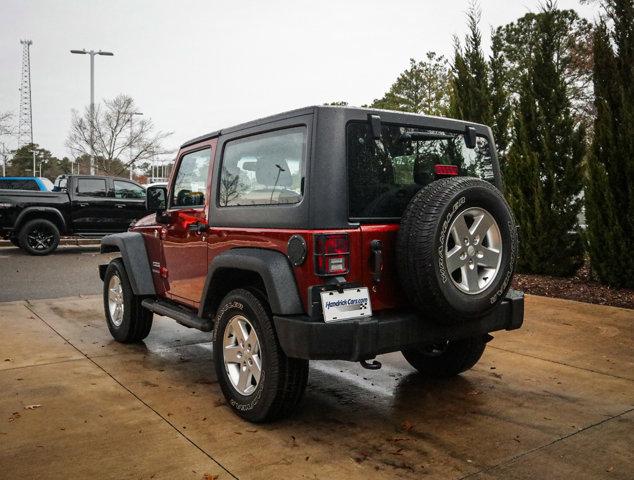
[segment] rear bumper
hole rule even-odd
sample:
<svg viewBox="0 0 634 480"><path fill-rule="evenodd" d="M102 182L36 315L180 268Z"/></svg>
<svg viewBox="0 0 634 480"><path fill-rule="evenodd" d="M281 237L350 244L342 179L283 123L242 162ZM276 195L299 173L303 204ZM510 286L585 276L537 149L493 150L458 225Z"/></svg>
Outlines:
<svg viewBox="0 0 634 480"><path fill-rule="evenodd" d="M408 347L448 340L453 340L501 330L511 330L520 328L523 322L524 312L524 292L510 290L497 307L485 317L472 321L456 324L444 325L427 321L417 313L410 311L398 311L380 312L368 318L329 323L311 320L308 316L274 316L275 327L282 348L289 357L308 359L336 359L354 361L371 358L378 354L401 350Z"/></svg>

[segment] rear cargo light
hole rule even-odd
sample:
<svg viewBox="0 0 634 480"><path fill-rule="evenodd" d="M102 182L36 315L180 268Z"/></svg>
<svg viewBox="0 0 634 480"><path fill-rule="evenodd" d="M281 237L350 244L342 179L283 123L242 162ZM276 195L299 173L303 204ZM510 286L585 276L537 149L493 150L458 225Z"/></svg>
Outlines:
<svg viewBox="0 0 634 480"><path fill-rule="evenodd" d="M315 273L318 275L342 275L348 273L350 252L349 245L349 239L347 234L319 234L314 236L315 242L314 254L315 258Z"/></svg>
<svg viewBox="0 0 634 480"><path fill-rule="evenodd" d="M459 176L459 171L458 167L454 165L449 165L438 164L434 165L434 175L441 176Z"/></svg>

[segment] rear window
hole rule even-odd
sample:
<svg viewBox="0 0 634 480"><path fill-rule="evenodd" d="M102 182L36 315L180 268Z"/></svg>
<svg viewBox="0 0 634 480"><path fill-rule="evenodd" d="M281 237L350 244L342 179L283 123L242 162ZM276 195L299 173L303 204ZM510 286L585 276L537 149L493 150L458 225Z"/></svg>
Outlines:
<svg viewBox="0 0 634 480"><path fill-rule="evenodd" d="M40 190L35 180L25 179L0 179L0 189L28 190Z"/></svg>
<svg viewBox="0 0 634 480"><path fill-rule="evenodd" d="M368 122L353 122L347 125L347 157L349 200L349 214L352 219L399 219L411 199L421 188L434 180L434 165L456 165L459 169L459 175L477 177L494 183L494 173L488 140L484 137L477 136L477 145L475 149L467 148L462 132L450 132L408 127L400 125L382 124L382 137L380 141L373 140Z"/></svg>
<svg viewBox="0 0 634 480"><path fill-rule="evenodd" d="M76 194L79 196L104 197L106 196L106 179L80 178L77 181Z"/></svg>

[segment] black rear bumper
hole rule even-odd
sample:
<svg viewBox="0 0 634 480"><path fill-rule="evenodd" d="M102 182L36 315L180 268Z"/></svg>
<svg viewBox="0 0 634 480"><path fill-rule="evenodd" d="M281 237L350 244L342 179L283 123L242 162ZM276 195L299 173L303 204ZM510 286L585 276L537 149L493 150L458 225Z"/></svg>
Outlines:
<svg viewBox="0 0 634 480"><path fill-rule="evenodd" d="M308 359L337 359L355 361L371 358L378 354L401 350L408 347L448 340L453 340L501 330L511 330L520 328L523 322L524 310L524 292L510 290L497 307L485 317L472 321L446 325L425 321L418 313L410 311L398 311L380 312L368 318L329 323L312 320L307 316L274 316L275 327L282 348L289 357Z"/></svg>

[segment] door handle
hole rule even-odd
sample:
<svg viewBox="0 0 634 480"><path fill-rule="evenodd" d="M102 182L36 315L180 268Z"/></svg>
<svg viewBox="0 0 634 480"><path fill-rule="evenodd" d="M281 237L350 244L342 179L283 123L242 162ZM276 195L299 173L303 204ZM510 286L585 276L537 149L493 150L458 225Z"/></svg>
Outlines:
<svg viewBox="0 0 634 480"><path fill-rule="evenodd" d="M124 204L116 204L116 208L123 209L121 208L125 208L126 205Z"/></svg>
<svg viewBox="0 0 634 480"><path fill-rule="evenodd" d="M81 207L87 207L88 205L88 203L79 203L78 206Z"/></svg>

